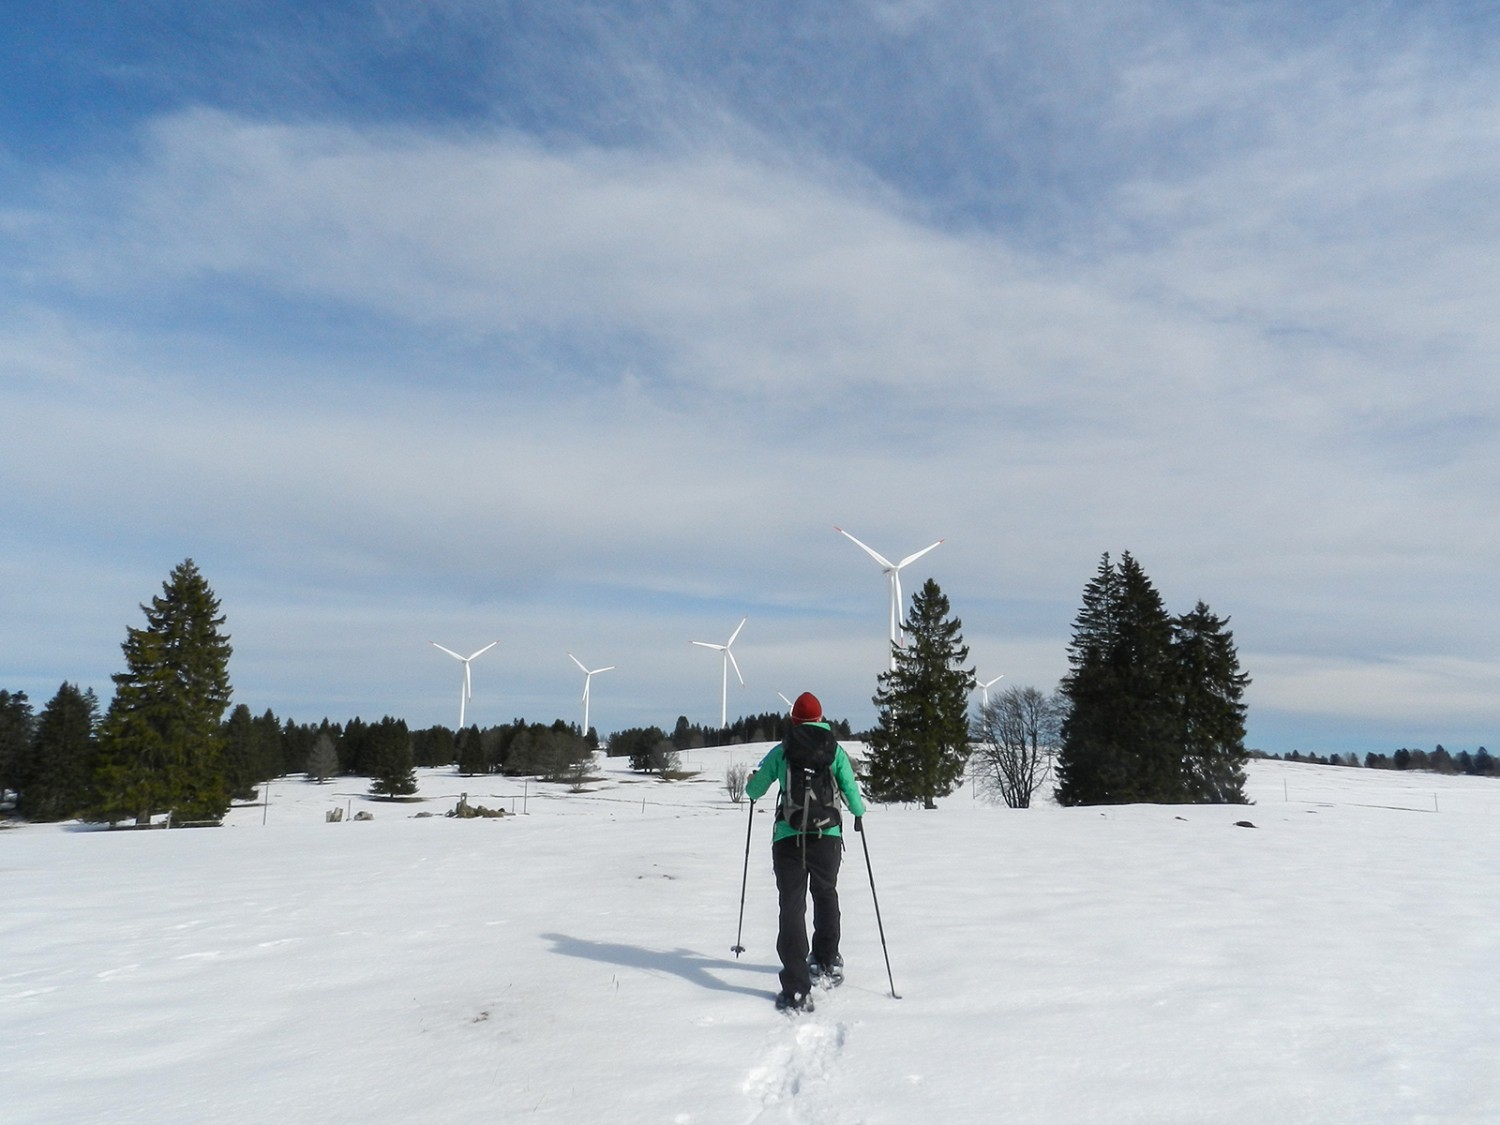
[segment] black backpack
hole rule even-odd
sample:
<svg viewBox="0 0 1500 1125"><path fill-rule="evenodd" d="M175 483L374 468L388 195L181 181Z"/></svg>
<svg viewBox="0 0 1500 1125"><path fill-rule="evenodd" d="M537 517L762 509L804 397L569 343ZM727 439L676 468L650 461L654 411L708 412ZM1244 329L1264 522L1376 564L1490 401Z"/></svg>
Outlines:
<svg viewBox="0 0 1500 1125"><path fill-rule="evenodd" d="M779 817L799 833L816 834L841 824L837 788L832 769L838 744L831 729L811 724L795 724L782 744L787 770L787 782L780 794Z"/></svg>

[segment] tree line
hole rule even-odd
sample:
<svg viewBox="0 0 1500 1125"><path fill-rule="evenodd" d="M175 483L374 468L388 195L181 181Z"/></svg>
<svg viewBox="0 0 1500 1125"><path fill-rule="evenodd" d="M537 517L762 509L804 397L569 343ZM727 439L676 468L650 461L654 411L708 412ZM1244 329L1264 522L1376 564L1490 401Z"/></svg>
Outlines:
<svg viewBox="0 0 1500 1125"><path fill-rule="evenodd" d="M1472 753L1466 750L1453 755L1439 743L1432 752L1402 747L1390 754L1368 752L1361 758L1357 753L1322 755L1294 751L1281 755L1252 751L1253 757L1311 764L1402 771L1413 770L1465 776L1500 777L1500 762L1483 745Z"/></svg>
<svg viewBox="0 0 1500 1125"><path fill-rule="evenodd" d="M375 794L397 798L416 792L415 768L452 766L464 775L499 774L578 782L587 776L599 746L598 734L562 720L547 724L524 721L454 731L442 726L413 730L398 717L311 724L279 719L270 709L257 716L244 703L229 709L231 645L218 599L191 558L171 571L159 595L141 607L146 624L129 627L122 648L126 670L112 677L116 695L102 714L95 692L65 681L38 715L24 692L0 691L0 795L14 792L17 813L38 822L71 819L145 824L165 812L178 823L220 820L232 802L254 800L261 782L301 771L319 783L336 776L364 776ZM680 716L670 737L657 728L619 732L609 739L615 753L629 754L633 769L658 769L663 745L673 751L779 738L784 715L767 713L740 718L723 729L699 726Z"/></svg>
<svg viewBox="0 0 1500 1125"><path fill-rule="evenodd" d="M870 798L932 807L973 772L1007 804L1023 808L1049 783L1060 804L1244 802L1245 675L1227 622L1200 600L1189 613L1172 616L1138 562L1127 551L1116 564L1107 553L1086 587L1068 648L1069 671L1054 692L1011 686L970 719L969 700L976 683L959 622L937 583L929 578L915 593L888 671L877 676L876 726L861 736L870 744L862 778ZM112 676L116 695L102 715L94 692L66 682L37 716L23 693L0 692L0 791L16 792L19 812L32 819L149 820L165 812L180 822L221 818L232 800L251 800L263 780L303 771L314 782L340 775L368 776L374 793L395 798L414 792L417 767L455 766L461 774L504 774L581 782L599 748L598 735L561 720L548 724L515 722L487 728L410 730L400 718L302 724L230 705L229 642L218 600L190 558L172 570L159 595L141 607L147 623L126 629L124 672ZM715 729L679 717L670 734L656 726L616 731L607 742L610 753L629 757L632 768L670 774L684 750L780 739L787 715L767 711ZM1414 750L1365 757L1366 766L1494 775L1497 767L1487 751L1451 755L1440 746L1431 754ZM854 738L846 720L833 723L839 738Z"/></svg>

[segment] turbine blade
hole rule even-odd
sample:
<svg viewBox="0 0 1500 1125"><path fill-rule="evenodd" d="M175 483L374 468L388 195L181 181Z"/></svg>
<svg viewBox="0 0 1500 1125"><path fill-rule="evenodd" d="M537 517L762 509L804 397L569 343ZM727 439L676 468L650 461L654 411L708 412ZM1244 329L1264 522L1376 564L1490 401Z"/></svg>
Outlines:
<svg viewBox="0 0 1500 1125"><path fill-rule="evenodd" d="M724 650L727 646L714 643L697 641L692 641L691 644L715 650Z"/></svg>
<svg viewBox="0 0 1500 1125"><path fill-rule="evenodd" d="M594 670L589 674L598 674L612 670L615 670L615 666L606 666L606 667Z"/></svg>
<svg viewBox="0 0 1500 1125"><path fill-rule="evenodd" d="M571 653L567 653L569 659L573 661L578 668L587 674L589 670Z"/></svg>
<svg viewBox="0 0 1500 1125"><path fill-rule="evenodd" d="M492 641L492 642L471 655L468 659L473 660L498 644L498 641Z"/></svg>
<svg viewBox="0 0 1500 1125"><path fill-rule="evenodd" d="M940 540L905 558L897 565L897 569L903 568L942 544L946 539L940 539Z"/></svg>
<svg viewBox="0 0 1500 1125"><path fill-rule="evenodd" d="M745 682L733 654L731 649L726 646L724 651L729 663L733 665L736 675L739 680L741 686L745 687Z"/></svg>
<svg viewBox="0 0 1500 1125"><path fill-rule="evenodd" d="M434 641L429 643L441 651L461 661L466 659L458 653L441 645Z"/></svg>
<svg viewBox="0 0 1500 1125"><path fill-rule="evenodd" d="M731 635L725 647L733 646L732 645L749 618L743 618L742 620Z"/></svg>
<svg viewBox="0 0 1500 1125"><path fill-rule="evenodd" d="M472 699L472 694L471 669L470 663L466 660L464 663L464 685L465 699Z"/></svg>
<svg viewBox="0 0 1500 1125"><path fill-rule="evenodd" d="M862 549L871 557L884 568L890 568L893 564L877 552L840 527L835 524L835 530L849 539Z"/></svg>

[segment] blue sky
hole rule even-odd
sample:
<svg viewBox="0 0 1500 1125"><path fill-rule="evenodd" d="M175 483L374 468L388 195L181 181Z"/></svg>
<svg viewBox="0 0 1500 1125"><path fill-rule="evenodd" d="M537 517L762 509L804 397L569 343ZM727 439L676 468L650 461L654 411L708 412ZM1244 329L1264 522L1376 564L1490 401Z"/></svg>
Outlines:
<svg viewBox="0 0 1500 1125"><path fill-rule="evenodd" d="M767 710L805 688L862 726L884 661L885 579L833 524L895 558L947 538L906 575L908 590L929 575L949 594L981 678L1050 688L1064 671L1072 617L1103 552L1135 554L1175 613L1201 600L1231 621L1250 686L1250 745L1278 751L1494 745L1500 713L1497 468L1500 218L1500 18L1481 4L857 3L840 6L474 3L290 4L73 3L29 11L0 28L0 685L44 703L64 679L107 693L125 631L176 562L194 557L229 615L236 700L300 720L396 714L419 726L456 719L458 668L427 642L467 651L501 642L474 665L473 722L580 717L582 681L567 652L597 668L590 715L601 729L718 718L719 661L690 640L723 641L744 616L731 714Z"/></svg>

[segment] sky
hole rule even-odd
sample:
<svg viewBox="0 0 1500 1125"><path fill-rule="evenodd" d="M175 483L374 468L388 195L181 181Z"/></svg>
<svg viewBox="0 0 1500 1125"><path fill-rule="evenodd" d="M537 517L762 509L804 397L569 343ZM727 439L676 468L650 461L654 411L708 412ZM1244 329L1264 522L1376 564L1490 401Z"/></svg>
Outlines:
<svg viewBox="0 0 1500 1125"><path fill-rule="evenodd" d="M42 705L67 680L109 696L126 631L178 561L194 558L226 613L235 701L301 721L396 715L416 726L456 723L461 668L429 643L475 652L469 721L580 719L583 678L567 653L595 669L590 718L600 730L718 720L721 659L690 641L724 642L742 619L729 715L772 711L804 689L861 728L886 659L887 580L836 524L894 560L944 539L902 576L908 592L932 577L951 601L979 679L1050 689L1064 673L1072 622L1101 557L1131 552L1176 614L1202 601L1229 621L1247 675L1248 745L1274 752L1468 748L1500 740L1497 461L1500 223L1500 14L1477 3L882 2L841 5L431 2L198 4L129 1L29 6L0 29L0 683Z"/></svg>

